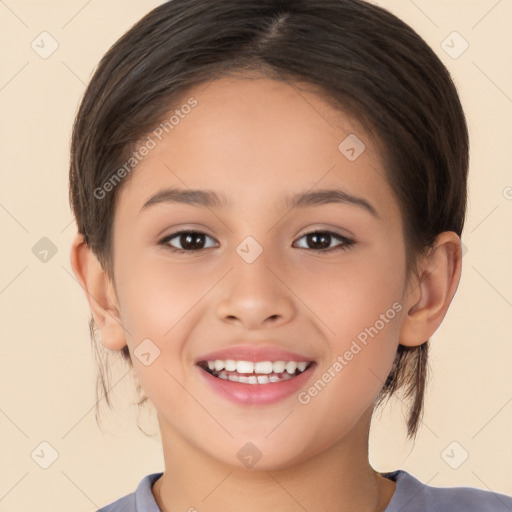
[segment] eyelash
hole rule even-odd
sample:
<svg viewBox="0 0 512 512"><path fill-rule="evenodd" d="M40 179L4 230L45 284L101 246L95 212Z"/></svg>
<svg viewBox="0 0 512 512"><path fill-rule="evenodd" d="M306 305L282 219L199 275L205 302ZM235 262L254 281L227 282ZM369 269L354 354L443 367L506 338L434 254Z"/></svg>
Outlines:
<svg viewBox="0 0 512 512"><path fill-rule="evenodd" d="M346 250L350 249L355 243L353 240L333 232L326 230L315 230L302 235L299 240L309 235L320 234L326 234L343 242L342 244L329 249L305 249L316 252L325 253L329 253ZM209 248L205 248L194 250L186 250L173 247L168 244L169 241L183 234L192 234L203 235L210 238L209 235L199 231L187 230L182 230L166 236L157 243L160 245L164 245L173 252L178 253L188 253L202 251Z"/></svg>

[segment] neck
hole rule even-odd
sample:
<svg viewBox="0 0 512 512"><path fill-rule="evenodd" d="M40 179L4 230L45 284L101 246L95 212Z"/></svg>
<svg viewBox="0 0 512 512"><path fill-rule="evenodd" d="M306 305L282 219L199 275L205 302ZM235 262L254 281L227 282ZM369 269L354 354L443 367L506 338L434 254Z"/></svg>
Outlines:
<svg viewBox="0 0 512 512"><path fill-rule="evenodd" d="M255 469L241 469L222 463L190 445L159 417L164 452L165 470L163 475L153 486L153 494L162 512L170 512L176 510L210 512L238 512L241 508L246 512L259 512L263 510L272 510L276 512L303 512L307 510L321 510L325 512L339 512L355 510L367 512L383 512L395 491L395 483L380 476L368 463L368 436L371 411L367 412L346 437L327 447L324 451L279 469L265 471Z"/></svg>

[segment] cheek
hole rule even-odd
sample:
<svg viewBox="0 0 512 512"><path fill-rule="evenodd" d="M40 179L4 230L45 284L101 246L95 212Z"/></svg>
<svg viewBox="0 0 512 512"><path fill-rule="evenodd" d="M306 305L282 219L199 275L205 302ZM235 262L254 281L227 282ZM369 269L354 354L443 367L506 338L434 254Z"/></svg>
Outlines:
<svg viewBox="0 0 512 512"><path fill-rule="evenodd" d="M172 338L181 322L186 317L193 316L195 307L201 299L218 279L211 269L196 265L173 263L166 261L164 257L145 259L141 258L139 262L132 259L129 265L119 265L119 276L123 320L128 330L133 334L162 340Z"/></svg>
<svg viewBox="0 0 512 512"><path fill-rule="evenodd" d="M176 382L186 382L191 356L188 341L193 327L199 324L205 315L205 306L208 300L208 293L226 272L225 265L220 269L205 265L171 262L163 256L139 257L131 255L129 259L119 262L116 273L118 279L122 321L127 332L126 336L134 364L135 370L144 389L154 403L159 403L166 396L172 396L179 401L183 395L181 387ZM155 360L146 366L148 356L139 358L139 354L150 352L149 360Z"/></svg>
<svg viewBox="0 0 512 512"><path fill-rule="evenodd" d="M187 397L179 383L183 383L186 378L186 372L183 348L187 345L191 323L198 323L201 311L200 300L218 279L211 272L199 273L197 267L171 265L162 258L153 258L148 260L131 258L129 264L118 264L119 292L123 325L128 332L126 336L137 376L144 391L158 410L164 410L168 407L177 408L186 406Z"/></svg>
<svg viewBox="0 0 512 512"><path fill-rule="evenodd" d="M294 291L301 294L325 328L326 336L342 349L348 338L353 338L367 327L373 325L394 303L402 300L405 281L403 276L405 261L400 245L396 248L375 244L374 249L365 249L342 257L339 262L326 264L310 263L310 268L305 269L298 281L294 283ZM389 313L394 319L397 307Z"/></svg>
<svg viewBox="0 0 512 512"><path fill-rule="evenodd" d="M314 311L322 323L328 348L328 356L319 371L322 382L328 381L326 393L319 399L327 406L329 402L354 410L361 410L370 405L384 383L393 363L398 345L402 311L402 299L405 282L403 277L404 255L392 248L387 249L383 246L380 250L357 255L317 275L314 283L309 284L309 291L304 293L315 307Z"/></svg>

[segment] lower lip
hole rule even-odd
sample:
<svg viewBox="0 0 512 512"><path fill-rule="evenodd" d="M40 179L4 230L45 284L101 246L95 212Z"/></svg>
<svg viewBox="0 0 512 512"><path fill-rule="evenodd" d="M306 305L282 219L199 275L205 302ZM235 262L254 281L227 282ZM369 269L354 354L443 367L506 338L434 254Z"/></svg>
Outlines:
<svg viewBox="0 0 512 512"><path fill-rule="evenodd" d="M213 390L231 401L238 404L249 405L265 405L275 403L286 398L291 395L298 392L301 387L303 387L312 375L316 364L312 363L310 367L300 374L290 379L266 384L251 384L243 383L222 379L214 376L198 366L197 367L203 377Z"/></svg>

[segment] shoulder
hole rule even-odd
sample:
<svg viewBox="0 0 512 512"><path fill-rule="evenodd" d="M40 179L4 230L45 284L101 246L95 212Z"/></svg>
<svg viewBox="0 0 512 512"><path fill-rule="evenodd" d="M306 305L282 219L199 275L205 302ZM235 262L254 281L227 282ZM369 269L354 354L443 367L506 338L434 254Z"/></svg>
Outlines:
<svg viewBox="0 0 512 512"><path fill-rule="evenodd" d="M499 493L472 487L437 487L426 485L404 470L399 470L389 473L383 473L382 475L396 482L396 490L385 512L395 512L401 511L416 512L431 510L437 512L512 512L512 497Z"/></svg>
<svg viewBox="0 0 512 512"><path fill-rule="evenodd" d="M151 488L154 483L163 473L155 473L145 476L140 482L134 492L123 497L97 510L97 512L161 512L153 496Z"/></svg>

